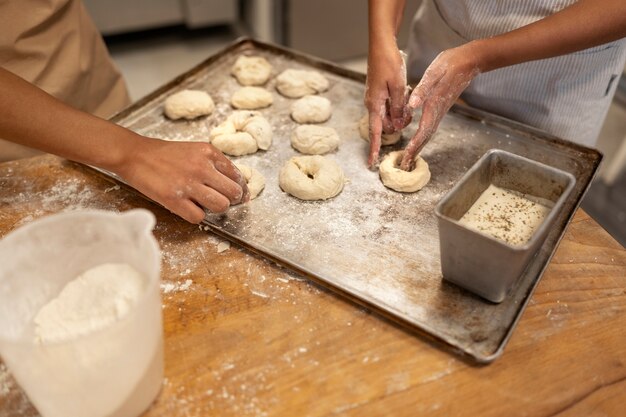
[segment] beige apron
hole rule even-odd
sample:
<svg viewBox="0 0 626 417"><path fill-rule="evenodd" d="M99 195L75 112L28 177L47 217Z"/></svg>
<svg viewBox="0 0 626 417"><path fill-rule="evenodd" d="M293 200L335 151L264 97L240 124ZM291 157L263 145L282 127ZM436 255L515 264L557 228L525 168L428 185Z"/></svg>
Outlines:
<svg viewBox="0 0 626 417"><path fill-rule="evenodd" d="M562 138L590 146L594 146L618 83L626 58L626 38L621 40L567 55L519 64L478 75L461 96L470 105L544 130ZM415 16L411 31L408 66L409 78L413 83L418 79L432 61L441 51L461 45L471 40L494 36L524 26L558 11L577 0L536 0L514 1L490 0L425 0Z"/></svg>
<svg viewBox="0 0 626 417"><path fill-rule="evenodd" d="M113 64L99 33L80 0L0 0L0 66L34 84L69 105L104 118L109 117L129 104L129 99L123 79ZM37 153L35 150L0 140L0 161L30 156Z"/></svg>

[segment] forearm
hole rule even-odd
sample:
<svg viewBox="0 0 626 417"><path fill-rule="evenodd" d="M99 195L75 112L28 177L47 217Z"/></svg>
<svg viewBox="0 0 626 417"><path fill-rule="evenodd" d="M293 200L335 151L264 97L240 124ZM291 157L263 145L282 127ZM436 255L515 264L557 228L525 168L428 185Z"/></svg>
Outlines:
<svg viewBox="0 0 626 417"><path fill-rule="evenodd" d="M7 140L58 155L68 159L104 168L116 172L124 163L126 156L133 154L133 147L144 138L126 129L104 120L72 108L66 105L43 91L4 69L0 68L0 115L0 137Z"/></svg>
<svg viewBox="0 0 626 417"><path fill-rule="evenodd" d="M576 3L552 15L531 24L507 33L487 39L478 40L470 43L468 47L472 49L480 71L485 72L500 68L525 62L553 57L578 51L626 37L626 0L581 0Z"/></svg>
<svg viewBox="0 0 626 417"><path fill-rule="evenodd" d="M401 23L405 4L405 0L369 0L368 5L368 16L369 40L370 52L373 47L393 41L394 42Z"/></svg>

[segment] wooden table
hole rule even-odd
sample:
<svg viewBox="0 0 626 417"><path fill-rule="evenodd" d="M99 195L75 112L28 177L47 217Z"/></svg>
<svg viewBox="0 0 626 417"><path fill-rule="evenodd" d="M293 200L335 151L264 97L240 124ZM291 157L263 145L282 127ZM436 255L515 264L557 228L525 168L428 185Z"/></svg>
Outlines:
<svg viewBox="0 0 626 417"><path fill-rule="evenodd" d="M422 337L410 334L388 321L357 306L312 283L234 245L218 254L219 238L118 187L85 168L49 155L0 165L0 236L40 216L84 207L120 211L138 207L148 208L158 217L155 233L163 252L162 292L165 334L165 380L161 394L144 416L385 416L624 416L626 399L626 251L580 209L576 215L501 358L486 367L470 364ZM4 365L0 365L0 416L38 416Z"/></svg>

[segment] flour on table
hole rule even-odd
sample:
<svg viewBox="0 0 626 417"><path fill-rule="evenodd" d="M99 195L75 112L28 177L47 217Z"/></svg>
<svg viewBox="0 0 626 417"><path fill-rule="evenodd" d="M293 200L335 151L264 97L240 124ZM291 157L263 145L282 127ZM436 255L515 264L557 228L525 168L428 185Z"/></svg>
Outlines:
<svg viewBox="0 0 626 417"><path fill-rule="evenodd" d="M50 301L40 309L34 320L35 326L35 341L42 344L59 342L68 340L100 330L111 325L125 316L135 307L144 291L146 280L140 273L128 264L117 264L110 263L97 266L86 271L70 282L64 287L58 296Z"/></svg>

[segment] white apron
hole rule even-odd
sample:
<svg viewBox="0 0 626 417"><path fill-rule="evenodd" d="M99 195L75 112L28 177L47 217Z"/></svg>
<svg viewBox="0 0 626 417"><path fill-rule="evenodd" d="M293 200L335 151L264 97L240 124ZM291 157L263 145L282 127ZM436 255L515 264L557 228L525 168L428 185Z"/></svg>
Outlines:
<svg viewBox="0 0 626 417"><path fill-rule="evenodd" d="M492 71L476 77L461 97L470 105L544 130L564 139L594 147L626 61L626 38L617 41L563 56L524 63ZM412 83L419 79L430 63L441 51L461 45L472 40L490 37L521 27L550 15L576 2L576 0L539 0L517 1L487 0L424 0L413 21L408 50L408 67L409 79Z"/></svg>

